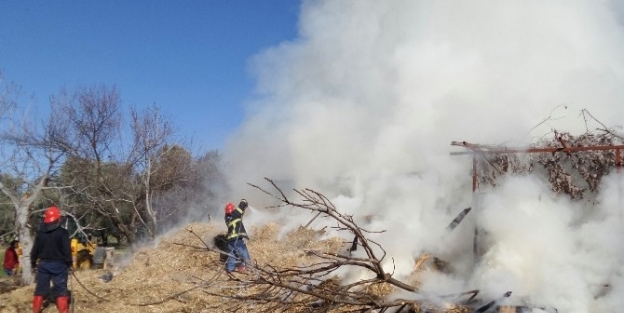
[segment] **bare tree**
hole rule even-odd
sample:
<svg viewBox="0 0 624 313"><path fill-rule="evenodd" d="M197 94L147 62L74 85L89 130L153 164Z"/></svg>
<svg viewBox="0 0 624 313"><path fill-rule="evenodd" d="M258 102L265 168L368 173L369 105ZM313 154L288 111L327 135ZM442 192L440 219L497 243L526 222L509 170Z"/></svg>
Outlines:
<svg viewBox="0 0 624 313"><path fill-rule="evenodd" d="M16 107L16 102L21 90L20 86L12 82L6 82L3 76L2 72L0 72L0 122L4 120L7 116L10 111Z"/></svg>
<svg viewBox="0 0 624 313"><path fill-rule="evenodd" d="M115 87L97 86L79 89L74 95L63 91L53 102L56 112L67 120L66 132L55 140L59 149L66 150L69 156L63 174L66 184L74 186L68 193L79 196L79 201L73 204L85 210L91 210L106 219L106 223L116 228L131 244L136 242L138 233L146 232L150 237L155 237L158 231L159 216L152 204L152 198L178 182L187 179L180 173L189 174L190 170L182 171L176 175L167 176L159 174L171 167L161 161L178 152L181 146L168 144L173 134L173 127L155 105L142 111L131 109L128 123L124 124L123 114L120 108L120 97Z"/></svg>
<svg viewBox="0 0 624 313"><path fill-rule="evenodd" d="M59 151L50 148L49 143L50 136L55 130L49 119L43 122L40 127L34 126L40 123L30 123L26 120L19 122L10 115L11 111L17 107L17 100L21 92L20 86L12 82L5 83L0 73L0 120L5 127L0 130L0 140L2 144L0 151L0 164L3 174L11 176L11 184L6 185L0 180L0 192L5 195L13 207L15 224L14 229L23 247L23 251L30 251L32 244L32 238L29 224L32 204L46 187L46 183L50 174L62 155ZM23 283L28 283L32 281L32 275L30 269L29 255L25 252L21 262L23 267L22 276Z"/></svg>
<svg viewBox="0 0 624 313"><path fill-rule="evenodd" d="M146 218L150 221L141 220L151 236L155 239L158 229L158 216L152 205L152 196L154 192L152 178L157 172L165 170L162 162L156 162L156 159L163 157L167 154L173 154L175 146L165 146L173 132L173 130L167 120L161 115L158 107L152 106L144 111L142 114L134 110L132 112L132 130L134 137L134 147L132 151L134 155L135 163L140 170L140 176L142 180L144 191L144 205ZM163 183L170 183L172 180L164 180ZM173 173L172 178L178 173Z"/></svg>
<svg viewBox="0 0 624 313"><path fill-rule="evenodd" d="M15 228L15 212L11 201L4 193L0 192L0 237L4 242L8 242L10 240L16 237ZM8 188L13 188L15 185L15 180L8 174L0 174L0 183L1 183Z"/></svg>
<svg viewBox="0 0 624 313"><path fill-rule="evenodd" d="M190 152L182 147L176 146L171 148L165 147L168 152L161 155L156 161L161 168L151 179L152 190L161 190L165 192L155 192L152 203L159 216L158 221L160 229L169 228L189 220L208 220L210 215L220 209L220 196L227 193L227 186L223 173L219 170L220 154L216 151L210 151L198 158L193 158Z"/></svg>
<svg viewBox="0 0 624 313"><path fill-rule="evenodd" d="M22 275L23 282L28 283L32 281L29 254L33 242L29 223L32 212L32 204L41 195L44 190L49 188L47 183L51 175L64 156L64 152L57 149L51 144L51 139L58 130L55 126L53 117L51 115L47 120L42 122L40 127L34 126L40 124L23 121L20 127L7 130L0 135L0 139L3 144L3 171L10 172L16 183L12 186L5 185L0 181L0 190L12 203L15 213L15 230L23 247L24 252L22 263L23 270Z"/></svg>
<svg viewBox="0 0 624 313"><path fill-rule="evenodd" d="M133 194L132 185L133 165L128 162L128 156L121 141L122 133L122 113L120 107L120 96L116 88L103 85L81 88L72 94L62 89L57 97L52 98L53 113L67 126L63 135L54 138L55 146L68 152L69 157L63 169L62 177L65 183L73 187L68 193L80 196L81 202L69 204L82 206L84 210L93 210L106 219L132 243L136 235L137 215L132 213L132 196L129 200L126 194Z"/></svg>
<svg viewBox="0 0 624 313"><path fill-rule="evenodd" d="M6 82L3 76L2 72L0 72L0 124L5 125L5 122L11 110L15 108L16 104L16 98L19 94L19 86L12 82ZM3 219L3 223L11 223L5 227L2 235L8 234L15 236L14 232L15 228L14 210L12 208L12 202L5 196L0 198L4 202L0 204L3 208L7 204L11 204L11 209L2 209L2 214L7 216ZM0 186L4 186L3 181L6 185L6 180L12 180L12 177L4 171L4 173L0 170ZM6 161L3 157L0 161L0 169L6 167L5 163ZM5 152L0 149L1 156L5 156Z"/></svg>

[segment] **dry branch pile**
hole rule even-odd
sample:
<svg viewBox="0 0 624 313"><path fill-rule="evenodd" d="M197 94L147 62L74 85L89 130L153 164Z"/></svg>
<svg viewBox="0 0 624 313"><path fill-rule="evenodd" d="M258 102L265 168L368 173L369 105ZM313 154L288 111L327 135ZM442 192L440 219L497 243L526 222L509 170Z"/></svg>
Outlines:
<svg viewBox="0 0 624 313"><path fill-rule="evenodd" d="M478 171L479 183L485 185L496 186L503 175L523 175L543 171L553 191L559 194L566 194L575 200L583 199L587 191L595 193L603 177L613 171L616 166L616 150L597 150L595 151L581 151L570 153L561 152L551 153L540 153L520 154L512 153L490 154L480 154L477 150L478 160ZM544 139L530 146L530 148L543 148L552 147L556 148L573 147L604 146L621 145L624 141L624 137L612 131L601 130L594 132L588 132L579 136L575 136L569 133L559 133L555 132L555 136L550 140ZM497 150L505 150L505 146L497 146Z"/></svg>
<svg viewBox="0 0 624 313"><path fill-rule="evenodd" d="M248 265L248 273L227 275L219 253L210 243L225 228L218 224L192 224L161 240L157 245L138 250L125 265L111 271L99 270L84 270L75 272L70 282L76 312L265 312L351 312L373 310L380 312L421 312L422 299L417 302L418 293L408 299L386 297L396 290L417 291L419 274L424 266L421 261L407 281L400 281L382 269L381 262L385 256L382 248L366 237L367 231L356 225L351 217L338 212L326 198L310 190L304 190L301 194L304 198L303 203L296 203L284 198L288 204L302 209L315 210L338 221L335 229L358 237L358 249L365 251L364 256L355 257L348 252L351 243L342 238L324 238L326 232L302 227L291 231L279 238L280 227L274 223L252 228L252 239L248 245L254 264ZM34 284L4 294L0 295L0 312L29 312ZM438 303L450 303L443 307L431 308L426 312L465 312L469 309L453 304L470 298L479 292L471 291L437 298ZM366 278L346 283L339 274L344 267L356 267L367 273Z"/></svg>

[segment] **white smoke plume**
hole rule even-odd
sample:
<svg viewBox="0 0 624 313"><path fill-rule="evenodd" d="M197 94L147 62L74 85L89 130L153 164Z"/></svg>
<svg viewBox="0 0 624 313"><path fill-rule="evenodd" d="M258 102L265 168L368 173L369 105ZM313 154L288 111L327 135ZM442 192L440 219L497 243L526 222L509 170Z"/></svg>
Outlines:
<svg viewBox="0 0 624 313"><path fill-rule="evenodd" d="M360 217L373 216L366 227L388 230L377 238L397 261L397 275L410 273L414 258L425 250L442 256L459 270L455 277L432 274L424 281L423 292L452 293L465 288L480 288L486 296L496 297L509 290L515 292L510 301L560 308L560 312L616 312L624 303L618 296L624 289L622 274L622 177L613 175L603 183L597 206L572 202L552 194L546 184L533 177L508 179L505 184L480 198L480 209L472 216L487 233L491 243L480 264L472 265L472 228L462 224L451 236L444 235L444 227L464 208L472 205L470 159L449 155L451 140L464 140L475 143L521 145L536 141L554 129L579 133L587 126L579 114L583 108L607 125L621 125L624 114L624 34L616 2L586 0L434 1L304 1L301 9L298 38L262 52L251 62L258 79L258 96L249 106L246 121L229 139L225 154L230 184L235 194L248 199L257 212L254 224L277 217L260 209L267 203L266 196L251 189L246 183L261 184L263 176L277 180L287 187L312 188L332 198L340 210ZM312 217L306 214L294 215L289 211L280 215L286 224L301 225ZM612 287L605 295L597 297L607 282Z"/></svg>

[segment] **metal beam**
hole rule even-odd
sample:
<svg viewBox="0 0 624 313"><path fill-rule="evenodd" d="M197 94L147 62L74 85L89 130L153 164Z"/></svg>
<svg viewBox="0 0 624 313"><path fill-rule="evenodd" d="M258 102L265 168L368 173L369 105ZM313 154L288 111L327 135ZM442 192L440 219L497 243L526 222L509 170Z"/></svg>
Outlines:
<svg viewBox="0 0 624 313"><path fill-rule="evenodd" d="M616 150L624 149L624 145L594 146L564 147L544 147L540 148L530 147L525 148L513 147L506 147L486 145L474 144L463 141L459 142L454 140L451 145L470 149L473 152L451 152L451 155L471 154L475 153L494 154L508 154L531 153L544 153L567 152L593 151Z"/></svg>
<svg viewBox="0 0 624 313"><path fill-rule="evenodd" d="M624 147L624 145L583 146L573 147L568 146L560 136L558 139L563 147L544 147L540 148L534 147L525 147L527 148L497 146L491 145L475 144L464 141L452 141L451 145L469 149L472 151L455 152L451 152L450 155L473 155L472 174L472 188L473 194L476 193L479 187L478 176L478 169L477 154L511 154L534 153L550 153L554 154L558 152L570 153L574 152L591 151L598 151L615 150L615 164L618 172L620 172L623 166L621 151ZM479 231L476 226L474 230L473 247L473 252L475 259L475 263L478 258L478 241Z"/></svg>

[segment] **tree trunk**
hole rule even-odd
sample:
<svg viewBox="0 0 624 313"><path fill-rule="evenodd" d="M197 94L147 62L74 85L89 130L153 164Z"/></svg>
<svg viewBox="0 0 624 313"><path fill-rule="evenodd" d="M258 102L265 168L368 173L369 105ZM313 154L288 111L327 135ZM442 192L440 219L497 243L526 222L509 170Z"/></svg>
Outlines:
<svg viewBox="0 0 624 313"><path fill-rule="evenodd" d="M112 220L113 224L123 235L126 239L129 246L133 247L136 242L136 228L134 227L131 228L122 223L118 220L113 218Z"/></svg>
<svg viewBox="0 0 624 313"><path fill-rule="evenodd" d="M0 182L0 191L10 198L14 206L15 212L15 228L22 246L22 257L19 261L22 268L22 284L31 284L34 278L32 274L31 267L30 253L33 245L33 240L28 225L30 213L30 206L40 193L44 186L47 180L47 175L43 175L30 191L20 197L15 193L8 189Z"/></svg>
<svg viewBox="0 0 624 313"><path fill-rule="evenodd" d="M29 205L30 201L21 201L15 206L16 220L16 230L19 237L19 240L22 246L22 258L19 260L22 268L22 284L31 284L34 278L32 274L31 267L30 252L33 245L33 239L31 235L30 230L27 225L29 217Z"/></svg>
<svg viewBox="0 0 624 313"><path fill-rule="evenodd" d="M152 239L155 239L157 234L157 221L156 212L154 212L151 201L150 192L151 194L150 183L151 175L152 171L151 160L147 159L147 168L145 172L144 185L145 183L145 201L146 211L148 216L150 220L148 225Z"/></svg>

